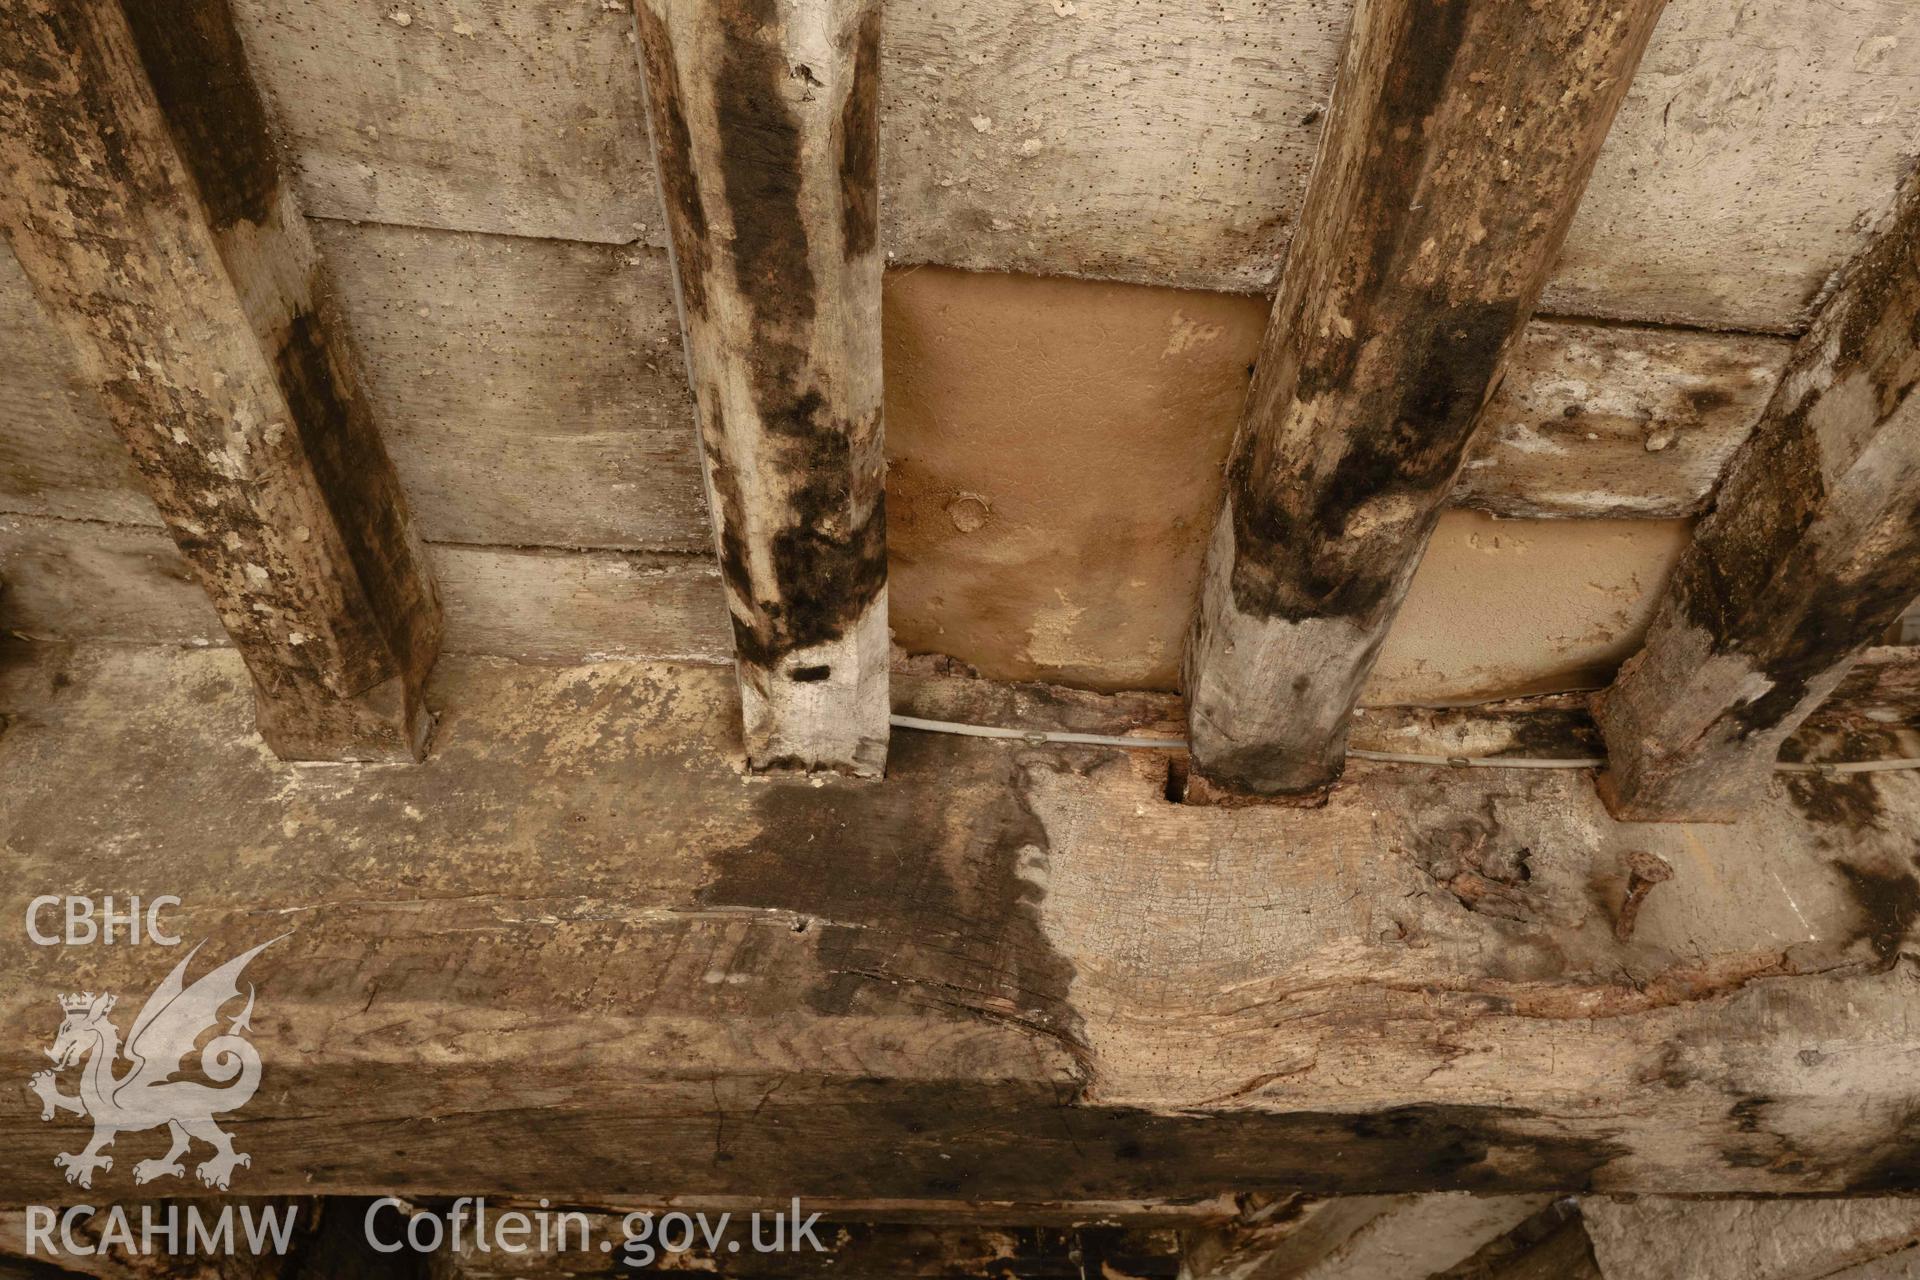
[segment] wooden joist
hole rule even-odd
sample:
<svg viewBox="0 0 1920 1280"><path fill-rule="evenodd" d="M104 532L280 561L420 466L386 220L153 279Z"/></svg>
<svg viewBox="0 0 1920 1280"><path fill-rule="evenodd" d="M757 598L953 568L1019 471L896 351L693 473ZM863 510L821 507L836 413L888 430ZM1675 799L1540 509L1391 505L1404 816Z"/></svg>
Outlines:
<svg viewBox="0 0 1920 1280"><path fill-rule="evenodd" d="M1461 467L1512 340L1527 322L1664 0L1580 0L1539 9L1472 0L1367 0L1358 7L1329 121L1228 470L1228 494L1212 540L1185 673L1197 770L1212 784L1264 794L1316 793L1340 775L1347 720Z"/></svg>
<svg viewBox="0 0 1920 1280"><path fill-rule="evenodd" d="M1852 266L1797 347L1774 397L1731 469L1672 578L1642 651L1630 660L1594 709L1611 758L1601 788L1615 817L1646 820L1735 820L1755 803L1786 738L1839 685L1861 653L1884 637L1920 592L1920 403L1910 395L1920 380L1920 179L1909 182L1895 217L1878 242Z"/></svg>
<svg viewBox="0 0 1920 1280"><path fill-rule="evenodd" d="M278 754L293 759L410 759L421 754L431 723L420 694L439 642L439 607L398 483L382 446L319 258L287 187L224 0L157 6L102 0L19 0L0 8L0 221L44 309L66 333L82 377L130 449L171 532L191 563L254 677L260 733Z"/></svg>
<svg viewBox="0 0 1920 1280"><path fill-rule="evenodd" d="M18 922L40 884L179 895L167 922L211 964L292 929L249 967L263 1086L226 1124L252 1159L234 1194L517 1192L590 1202L595 1194L1033 1202L1262 1193L1603 1190L1765 1194L1915 1186L1920 1166L1912 1013L1920 994L1911 832L1920 815L1920 776L1811 777L1735 826L1627 827L1610 823L1583 774L1360 765L1324 808L1218 809L1168 803L1163 755L900 733L884 785L774 786L739 774L731 673L626 663L560 669L449 657L435 674L445 708L432 758L418 769L312 772L266 759L248 729L245 672L229 652L105 646L43 650L0 668L0 825L18 889L1 907ZM44 1070L64 991L112 991L132 1010L182 954L158 947L33 947L16 927L0 945L0 1080ZM0 1092L1 1202L57 1203L74 1193L52 1161L87 1132L20 1089ZM1645 849L1674 865L1625 943L1612 930L1630 853ZM131 1194L127 1171L160 1135L126 1133L94 1195Z"/></svg>
<svg viewBox="0 0 1920 1280"><path fill-rule="evenodd" d="M880 324L882 262L878 244L878 91L880 12L878 0L641 0L636 9L650 128L667 217L703 454L704 474L734 636L750 766L880 774L886 758L888 649Z"/></svg>

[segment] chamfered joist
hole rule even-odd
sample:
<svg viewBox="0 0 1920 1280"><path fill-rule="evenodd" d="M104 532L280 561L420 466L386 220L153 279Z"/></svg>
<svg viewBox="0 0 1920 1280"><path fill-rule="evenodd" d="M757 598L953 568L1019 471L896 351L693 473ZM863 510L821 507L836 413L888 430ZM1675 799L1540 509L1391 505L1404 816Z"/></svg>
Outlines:
<svg viewBox="0 0 1920 1280"><path fill-rule="evenodd" d="M5 0L0 12L0 221L43 307L68 336L78 368L133 453L170 531L193 565L252 673L259 729L276 753L292 759L405 759L419 756L430 726L420 689L439 645L439 605L395 475L379 438L320 261L292 199L224 0L158 5L101 0Z"/></svg>
<svg viewBox="0 0 1920 1280"><path fill-rule="evenodd" d="M703 455L703 468L734 635L749 763L754 768L825 768L872 776L884 768L888 729L886 570L880 321L882 263L877 240L877 88L880 21L879 0L643 0L636 7L652 138L668 222Z"/></svg>
<svg viewBox="0 0 1920 1280"><path fill-rule="evenodd" d="M1593 708L1611 760L1600 786L1614 817L1633 820L1735 820L1756 804L1785 739L1836 688L1863 651L1882 637L1920 592L1920 404L1910 395L1920 379L1920 178L1909 181L1888 230L1853 264L1798 346L1767 410L1728 472L1710 512L1675 570L1645 643Z"/></svg>
<svg viewBox="0 0 1920 1280"><path fill-rule="evenodd" d="M1317 792L1341 774L1348 717L1467 452L1477 415L1497 380L1511 339L1526 322L1664 0L1575 0L1543 6L1492 0L1364 0L1357 6L1333 105L1230 465L1226 502L1214 532L1185 670L1196 773L1226 787L1270 794Z"/></svg>

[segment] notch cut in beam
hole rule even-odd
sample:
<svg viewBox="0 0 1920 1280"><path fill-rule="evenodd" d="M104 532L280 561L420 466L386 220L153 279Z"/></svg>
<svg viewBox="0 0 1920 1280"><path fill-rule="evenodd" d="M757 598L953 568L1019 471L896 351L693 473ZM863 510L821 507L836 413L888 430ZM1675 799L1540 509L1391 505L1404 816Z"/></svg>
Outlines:
<svg viewBox="0 0 1920 1280"><path fill-rule="evenodd" d="M1911 395L1920 378L1920 179L1909 178L1887 231L1851 267L1798 344L1773 398L1672 575L1645 643L1593 707L1612 763L1600 787L1615 818L1649 821L1734 821L1762 797L1782 744L1920 595L1920 402Z"/></svg>
<svg viewBox="0 0 1920 1280"><path fill-rule="evenodd" d="M440 606L397 479L380 440L326 276L274 151L267 120L224 0L192 0L160 6L111 0L13 0L0 7L0 160L10 179L0 190L0 220L42 307L67 335L78 369L133 454L167 526L214 602L254 680L257 724L273 751L289 759L418 759L431 726L420 692L440 642Z"/></svg>
<svg viewBox="0 0 1920 1280"><path fill-rule="evenodd" d="M877 185L880 8L877 0L643 0L636 7L652 140L670 231L682 324L697 407L705 480L734 635L749 765L755 769L824 768L868 776L883 772L888 738L886 563Z"/></svg>
<svg viewBox="0 0 1920 1280"><path fill-rule="evenodd" d="M1339 777L1349 717L1461 466L1513 339L1528 319L1664 0L1576 0L1536 7L1481 0L1363 0L1356 9L1333 106L1231 461L1225 505L1215 528L1184 669L1197 774L1210 784L1263 794L1317 794Z"/></svg>

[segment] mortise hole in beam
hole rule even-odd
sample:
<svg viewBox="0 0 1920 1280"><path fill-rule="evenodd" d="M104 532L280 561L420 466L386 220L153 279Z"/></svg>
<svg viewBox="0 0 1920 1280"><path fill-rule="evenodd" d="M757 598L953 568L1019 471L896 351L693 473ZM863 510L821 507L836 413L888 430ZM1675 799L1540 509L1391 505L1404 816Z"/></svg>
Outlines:
<svg viewBox="0 0 1920 1280"><path fill-rule="evenodd" d="M793 668L789 673L789 678L796 682L818 682L827 680L831 674L831 667L827 665L812 665Z"/></svg>
<svg viewBox="0 0 1920 1280"><path fill-rule="evenodd" d="M1165 798L1169 803L1184 804L1189 775L1189 763L1186 756L1174 756L1169 762L1164 792Z"/></svg>

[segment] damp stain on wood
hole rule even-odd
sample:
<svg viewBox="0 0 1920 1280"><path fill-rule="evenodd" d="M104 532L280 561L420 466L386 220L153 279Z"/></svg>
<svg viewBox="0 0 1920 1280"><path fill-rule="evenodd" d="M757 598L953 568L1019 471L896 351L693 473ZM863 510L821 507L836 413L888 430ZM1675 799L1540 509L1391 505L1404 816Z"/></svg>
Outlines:
<svg viewBox="0 0 1920 1280"><path fill-rule="evenodd" d="M281 170L263 101L254 81L226 0L183 0L165 4L133 3L122 6L157 101L168 122L181 157L193 175L212 227L219 232L243 222L266 224L280 192Z"/></svg>
<svg viewBox="0 0 1920 1280"><path fill-rule="evenodd" d="M671 39L662 18L643 0L634 4L655 162L663 204L668 212L673 251L679 264L678 285L684 306L697 317L706 314L706 281L711 269L710 235L705 210L692 166L692 144L685 114L683 93Z"/></svg>
<svg viewBox="0 0 1920 1280"><path fill-rule="evenodd" d="M1890 968L1897 962L1920 919L1920 881L1911 870L1841 863L1834 864L1834 868L1855 903L1859 915L1858 936L1869 945L1882 968Z"/></svg>
<svg viewBox="0 0 1920 1280"><path fill-rule="evenodd" d="M748 666L770 671L789 653L839 639L868 611L886 579L884 494L878 452L879 410L855 421L844 416L845 392L814 359L819 280L813 259L817 253L843 251L814 244L803 204L811 146L787 94L793 72L774 37L781 14L771 0L736 0L715 18L725 33L712 87L721 158L719 181L731 227L731 287L747 305L753 342L741 350L756 415L770 451L766 472L785 480L784 500L768 513L773 527L749 535L744 528L754 517L717 445L733 429L717 396L705 396L710 471L720 507L720 556L724 578L743 608L734 618L739 658ZM861 149L873 146L877 13L858 29L854 84L841 123L841 186L859 177L870 192L876 158ZM871 240L874 230L854 225L873 212L869 204L852 208L846 234ZM754 544L764 544L768 582L755 574ZM698 261L682 267L682 276L698 272Z"/></svg>
<svg viewBox="0 0 1920 1280"><path fill-rule="evenodd" d="M876 7L864 15L856 31L852 81L839 121L836 138L841 191L844 253L850 258L875 251L878 238L879 117L878 112L882 10Z"/></svg>
<svg viewBox="0 0 1920 1280"><path fill-rule="evenodd" d="M807 1000L819 1014L840 1015L932 1006L1027 1027L1056 1038L1078 1058L1087 1053L1081 1022L1070 1000L1075 965L1056 950L1041 924L1051 840L1027 797L1027 770L1062 767L1044 758L1025 759L1010 753L992 762L959 752L932 735L904 735L892 745L890 771L894 778L945 775L977 795L961 812L942 804L902 806L882 791L854 786L769 782L754 794L755 839L720 851L698 896L703 907L780 909L807 921L820 971Z"/></svg>

